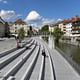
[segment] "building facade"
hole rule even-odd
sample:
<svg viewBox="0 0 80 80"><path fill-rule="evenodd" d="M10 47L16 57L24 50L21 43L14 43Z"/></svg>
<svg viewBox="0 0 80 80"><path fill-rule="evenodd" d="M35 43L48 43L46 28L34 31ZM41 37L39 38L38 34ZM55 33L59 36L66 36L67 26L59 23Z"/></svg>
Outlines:
<svg viewBox="0 0 80 80"><path fill-rule="evenodd" d="M72 35L72 23L70 22L71 23L67 23L66 26L66 36L67 36L71 37Z"/></svg>
<svg viewBox="0 0 80 80"><path fill-rule="evenodd" d="M49 25L49 32L54 32L54 30L57 26L58 28L58 24L53 24Z"/></svg>
<svg viewBox="0 0 80 80"><path fill-rule="evenodd" d="M10 29L10 33L13 35L18 36L18 30L21 28L23 28L25 32L25 36L28 36L29 27L25 22L20 19L19 19L13 23L11 21L9 24Z"/></svg>
<svg viewBox="0 0 80 80"><path fill-rule="evenodd" d="M80 37L80 18L78 17L76 18L74 18L72 22L72 35L75 37Z"/></svg>
<svg viewBox="0 0 80 80"><path fill-rule="evenodd" d="M54 32L54 25L52 24L50 25L49 26L49 32Z"/></svg>
<svg viewBox="0 0 80 80"><path fill-rule="evenodd" d="M0 16L0 37L7 37L9 34L9 27L7 22L5 22Z"/></svg>
<svg viewBox="0 0 80 80"><path fill-rule="evenodd" d="M61 30L62 31L64 32L64 36L72 37L76 37L80 36L80 18L78 17L74 18L70 19L72 20L67 19L69 20L64 20L59 22L55 24L51 24L50 26L50 30L48 31L54 32L54 28L59 27ZM54 25L58 24L57 25L57 26Z"/></svg>

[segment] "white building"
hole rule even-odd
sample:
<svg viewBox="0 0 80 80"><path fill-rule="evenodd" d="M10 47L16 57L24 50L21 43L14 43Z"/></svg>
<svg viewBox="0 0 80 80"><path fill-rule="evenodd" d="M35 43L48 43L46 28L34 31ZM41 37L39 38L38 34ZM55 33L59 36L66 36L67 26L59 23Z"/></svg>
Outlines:
<svg viewBox="0 0 80 80"><path fill-rule="evenodd" d="M54 32L54 27L50 26L49 27L49 32Z"/></svg>
<svg viewBox="0 0 80 80"><path fill-rule="evenodd" d="M72 23L68 23L67 25L66 23L66 36L70 36L71 38L72 34Z"/></svg>
<svg viewBox="0 0 80 80"><path fill-rule="evenodd" d="M58 24L53 24L49 25L49 32L54 32L54 30L57 26L58 28Z"/></svg>
<svg viewBox="0 0 80 80"><path fill-rule="evenodd" d="M61 32L62 30L64 32L64 36L70 36L68 37L72 36L72 25L71 20L62 20L64 21L60 21L58 24L59 28L61 28Z"/></svg>
<svg viewBox="0 0 80 80"><path fill-rule="evenodd" d="M55 24L51 24L49 27L49 31L52 32L54 32L54 30L56 27L60 27L58 28L62 29L60 30L64 32L64 36L69 37L75 38L80 37L80 17L79 16L75 16L77 17L70 19L61 21Z"/></svg>
<svg viewBox="0 0 80 80"><path fill-rule="evenodd" d="M18 31L20 28L24 28L25 32L25 36L29 35L28 34L29 27L25 22L20 19L19 19L13 23L9 23L10 31L10 33L16 36L18 35Z"/></svg>

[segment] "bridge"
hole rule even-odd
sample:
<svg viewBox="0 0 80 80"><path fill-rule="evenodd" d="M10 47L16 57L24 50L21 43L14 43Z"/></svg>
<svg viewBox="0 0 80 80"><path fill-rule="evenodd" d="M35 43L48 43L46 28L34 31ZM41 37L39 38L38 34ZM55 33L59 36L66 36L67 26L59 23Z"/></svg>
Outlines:
<svg viewBox="0 0 80 80"><path fill-rule="evenodd" d="M80 76L67 61L60 55L58 51L56 51L53 47L53 50L52 50L48 47L47 43L40 38L38 37L33 37L29 39L28 39L24 45L23 43L23 47L19 49L15 48L11 49L11 50L1 53L0 54L0 80L80 80ZM45 48L46 56L47 57L42 56L42 52L43 48Z"/></svg>

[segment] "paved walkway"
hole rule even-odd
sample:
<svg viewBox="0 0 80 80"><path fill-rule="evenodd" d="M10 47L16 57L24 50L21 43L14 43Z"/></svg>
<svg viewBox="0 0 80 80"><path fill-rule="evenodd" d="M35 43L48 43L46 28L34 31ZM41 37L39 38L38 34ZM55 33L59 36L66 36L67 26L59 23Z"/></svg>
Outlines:
<svg viewBox="0 0 80 80"><path fill-rule="evenodd" d="M5 38L7 39L0 39L0 52L3 52L13 48L16 47L16 40L13 38L9 39Z"/></svg>
<svg viewBox="0 0 80 80"><path fill-rule="evenodd" d="M17 51L15 51L15 54L9 53L11 54L6 55L1 58L0 57L0 62L5 59L7 59L6 61L2 62L3 64L1 65L3 65L1 69L0 70L1 71L0 74L2 74L1 77L2 78L5 76L7 77L5 78L10 78L11 75L15 77L15 80L27 80L25 79L30 78L30 80L33 80L33 76L34 78L34 80L38 80L38 79L41 80L41 79L38 78L42 76L43 78L44 77L44 79L43 80L80 80L80 75L78 75L78 74L71 66L61 55L58 51L54 50L56 49L51 50L46 43L47 42L45 42L37 37L36 37L28 44L31 45L29 49L25 50L27 49L25 47L19 50L19 53L17 49ZM46 58L44 58L45 60L43 63L42 65L42 63L43 59L41 53L41 52L44 46L46 53ZM52 69L51 58L53 62L55 72L56 78L57 79L54 79L54 73ZM5 42L4 45L9 45L7 44L11 41L12 43L12 40L5 40L7 41L3 41ZM43 76L43 75L40 76L39 74L43 74L42 73L45 75ZM35 75L37 71L38 75L36 75ZM51 56L51 57L50 59L50 54ZM0 79L2 80L4 79ZM38 64L39 63L41 64ZM43 66L40 66L41 65Z"/></svg>
<svg viewBox="0 0 80 80"><path fill-rule="evenodd" d="M80 80L80 76L73 68L61 55L59 52L54 49L52 50L48 47L47 46L49 46L43 41L41 42L45 43L46 46L48 49L50 52L53 62L56 76L56 80Z"/></svg>
<svg viewBox="0 0 80 80"><path fill-rule="evenodd" d="M15 79L16 80L54 80L54 76L53 78L54 75L52 75L53 69L52 71L51 64L49 54L47 49L45 49L46 53L46 57L42 56L42 51L45 47L44 44L41 43L39 38L37 39L38 38L33 38L31 42L28 44L26 44L26 46L31 45L30 48L29 46L27 50L26 47L21 48L15 51L16 52L6 53L6 55L1 57L0 60L0 66L1 64L0 69L0 80L5 80L3 79L8 80L12 80L9 78L14 77Z"/></svg>
<svg viewBox="0 0 80 80"><path fill-rule="evenodd" d="M10 50L14 48L16 48L16 42L15 38L0 38L0 53ZM25 41L28 41L29 38L25 38Z"/></svg>

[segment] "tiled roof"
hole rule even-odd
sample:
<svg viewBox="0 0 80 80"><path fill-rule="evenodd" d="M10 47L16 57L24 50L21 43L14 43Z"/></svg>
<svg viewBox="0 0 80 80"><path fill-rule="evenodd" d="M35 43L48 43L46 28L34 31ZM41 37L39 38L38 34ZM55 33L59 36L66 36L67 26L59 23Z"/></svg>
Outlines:
<svg viewBox="0 0 80 80"><path fill-rule="evenodd" d="M22 19L18 19L18 20L13 23L17 24L26 24Z"/></svg>
<svg viewBox="0 0 80 80"><path fill-rule="evenodd" d="M56 24L51 24L50 27L54 27L55 25Z"/></svg>
<svg viewBox="0 0 80 80"><path fill-rule="evenodd" d="M78 15L77 17L66 20L60 21L59 22L55 24L51 24L50 27L54 27L59 24L62 23L67 23L65 24L73 22L78 21L80 20L80 17Z"/></svg>
<svg viewBox="0 0 80 80"><path fill-rule="evenodd" d="M71 20L72 22L79 21L80 19L80 17L75 17L77 18L72 18Z"/></svg>
<svg viewBox="0 0 80 80"><path fill-rule="evenodd" d="M54 24L51 24L50 27L54 27L58 25L58 23Z"/></svg>

